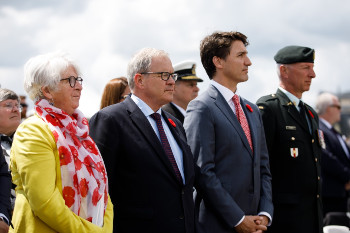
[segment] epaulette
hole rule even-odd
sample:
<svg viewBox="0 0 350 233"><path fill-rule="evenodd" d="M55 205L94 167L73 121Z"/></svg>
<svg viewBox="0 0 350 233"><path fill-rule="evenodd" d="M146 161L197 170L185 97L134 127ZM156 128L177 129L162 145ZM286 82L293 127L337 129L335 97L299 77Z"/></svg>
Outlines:
<svg viewBox="0 0 350 233"><path fill-rule="evenodd" d="M262 96L262 97L258 99L257 103L261 102L265 102L273 100L277 98L276 94L269 94L271 95Z"/></svg>

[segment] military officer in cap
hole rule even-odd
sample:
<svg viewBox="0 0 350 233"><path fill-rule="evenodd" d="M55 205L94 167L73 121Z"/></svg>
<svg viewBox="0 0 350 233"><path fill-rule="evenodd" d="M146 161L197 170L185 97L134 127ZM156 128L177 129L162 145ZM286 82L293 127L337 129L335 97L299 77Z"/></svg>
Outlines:
<svg viewBox="0 0 350 233"><path fill-rule="evenodd" d="M196 69L196 63L192 61L184 61L174 65L174 72L178 74L178 78L175 84L174 92L173 97L173 101L163 106L162 109L168 112L180 120L183 124L187 106L191 100L195 99L198 95L199 89L197 86L197 82L202 82L203 80L196 76L195 67Z"/></svg>
<svg viewBox="0 0 350 233"><path fill-rule="evenodd" d="M274 209L274 219L268 232L279 233L322 233L322 215L320 191L320 158L322 142L322 134L319 130L318 117L315 111L301 100L303 92L308 91L311 85L312 79L316 77L314 70L314 49L298 46L288 46L279 50L274 57L277 64L277 73L280 80L280 84L276 94L261 97L257 102L262 115L269 154L272 177L272 185Z"/></svg>

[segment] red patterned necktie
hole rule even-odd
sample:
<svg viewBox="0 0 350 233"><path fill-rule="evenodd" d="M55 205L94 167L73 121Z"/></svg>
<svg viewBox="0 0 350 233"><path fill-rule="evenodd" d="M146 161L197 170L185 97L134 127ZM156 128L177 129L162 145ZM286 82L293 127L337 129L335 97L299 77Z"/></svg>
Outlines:
<svg viewBox="0 0 350 233"><path fill-rule="evenodd" d="M156 113L154 113L150 115L156 122L160 137L162 146L173 168L178 179L182 182L182 178L175 159L173 154L169 143L163 127L160 114Z"/></svg>
<svg viewBox="0 0 350 233"><path fill-rule="evenodd" d="M238 95L234 95L232 99L234 103L236 111L236 115L246 136L249 143L250 147L252 150L253 151L252 141L250 131L249 125L246 117L240 104L239 97Z"/></svg>

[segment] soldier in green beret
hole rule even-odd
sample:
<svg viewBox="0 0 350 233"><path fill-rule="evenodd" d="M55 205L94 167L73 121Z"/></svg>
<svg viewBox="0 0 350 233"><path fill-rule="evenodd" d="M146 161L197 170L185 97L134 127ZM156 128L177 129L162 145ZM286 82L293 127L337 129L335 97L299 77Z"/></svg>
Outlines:
<svg viewBox="0 0 350 233"><path fill-rule="evenodd" d="M277 71L280 81L280 85L275 94L264 96L259 99L257 103L261 112L264 125L269 155L272 177L272 184L274 211L274 219L271 226L267 231L271 233L322 233L322 207L320 194L321 190L320 183L320 157L323 138L323 134L319 130L318 117L315 111L301 100L303 92L309 91L312 79L316 77L314 70L315 49L299 46L288 46L279 50L274 57L277 64Z"/></svg>

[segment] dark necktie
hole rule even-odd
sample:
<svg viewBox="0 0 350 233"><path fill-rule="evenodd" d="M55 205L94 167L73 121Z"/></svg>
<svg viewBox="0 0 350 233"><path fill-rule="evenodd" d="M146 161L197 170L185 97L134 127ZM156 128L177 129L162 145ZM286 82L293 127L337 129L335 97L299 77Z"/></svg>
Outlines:
<svg viewBox="0 0 350 233"><path fill-rule="evenodd" d="M152 113L151 116L156 122L160 137L163 148L172 166L178 179L182 182L182 178L175 159L173 154L169 143L163 127L160 114L156 113Z"/></svg>
<svg viewBox="0 0 350 233"><path fill-rule="evenodd" d="M307 121L305 107L304 103L301 101L300 100L298 107L299 105L300 110L301 111L299 111L302 122L303 125L304 123L304 125L308 130L310 132L309 126Z"/></svg>
<svg viewBox="0 0 350 233"><path fill-rule="evenodd" d="M238 95L234 95L232 99L234 103L236 111L236 115L246 136L249 143L250 147L252 150L253 151L252 141L251 136L249 125L246 117L240 104L239 97Z"/></svg>

